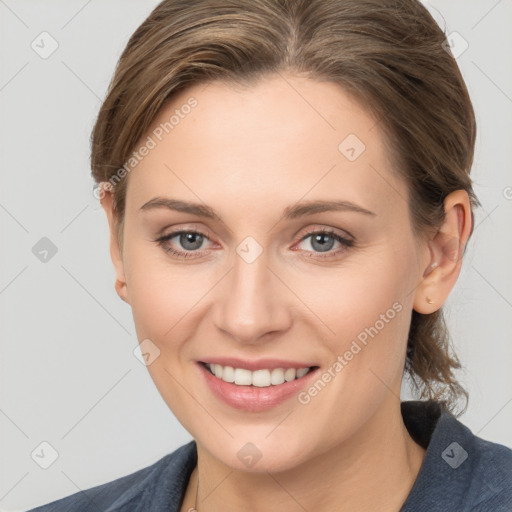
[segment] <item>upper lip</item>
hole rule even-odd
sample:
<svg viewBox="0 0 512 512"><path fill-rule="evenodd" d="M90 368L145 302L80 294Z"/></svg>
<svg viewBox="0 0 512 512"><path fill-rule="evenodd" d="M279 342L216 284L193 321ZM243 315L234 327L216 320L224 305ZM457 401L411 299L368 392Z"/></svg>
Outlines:
<svg viewBox="0 0 512 512"><path fill-rule="evenodd" d="M270 358L267 358L255 360L250 360L231 357L210 357L212 358L203 359L199 362L209 364L218 364L222 366L229 366L235 368L239 368L254 371L262 369L291 368L307 368L318 365L313 363Z"/></svg>

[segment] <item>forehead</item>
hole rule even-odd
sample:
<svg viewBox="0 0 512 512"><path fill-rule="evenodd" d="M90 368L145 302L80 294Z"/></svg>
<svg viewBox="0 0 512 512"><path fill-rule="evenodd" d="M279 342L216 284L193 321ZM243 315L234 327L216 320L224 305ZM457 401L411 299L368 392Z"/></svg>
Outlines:
<svg viewBox="0 0 512 512"><path fill-rule="evenodd" d="M282 195L283 200L296 201L307 195L306 199L324 198L329 199L342 198L360 202L374 210L399 197L406 198L405 184L393 173L379 127L374 117L337 84L281 74L268 77L249 87L237 87L221 82L198 84L180 92L163 108L138 146L148 144L153 147L136 165L129 178L127 204L140 205L156 194L178 194L192 200L212 198L218 205L226 200L265 206Z"/></svg>

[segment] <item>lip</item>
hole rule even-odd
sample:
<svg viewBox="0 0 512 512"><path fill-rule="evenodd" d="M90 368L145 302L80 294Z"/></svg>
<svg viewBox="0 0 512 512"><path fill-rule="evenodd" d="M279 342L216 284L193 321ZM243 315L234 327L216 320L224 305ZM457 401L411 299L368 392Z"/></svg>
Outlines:
<svg viewBox="0 0 512 512"><path fill-rule="evenodd" d="M267 387L247 386L241 386L226 382L213 375L205 366L203 362L198 362L197 365L208 387L215 397L230 406L234 408L251 412L259 412L266 411L283 403L296 395L303 389L307 387L316 376L320 369L318 366L313 369L304 376L298 379L278 385L272 385ZM302 368L308 365L300 366L285 366L287 368L291 367ZM222 364L220 358L216 364ZM234 366L241 369L244 366ZM260 365L257 369L263 369ZM268 366L264 367L268 369L272 369ZM227 359L222 359L222 361L227 361ZM283 366L273 366L278 368ZM263 361L258 361L258 364Z"/></svg>
<svg viewBox="0 0 512 512"><path fill-rule="evenodd" d="M255 360L246 360L230 357L224 358L214 357L199 361L203 363L218 364L225 366L230 366L234 368L246 369L252 371L263 369L290 368L308 368L314 366L320 366L314 362L304 362L285 360L270 358Z"/></svg>

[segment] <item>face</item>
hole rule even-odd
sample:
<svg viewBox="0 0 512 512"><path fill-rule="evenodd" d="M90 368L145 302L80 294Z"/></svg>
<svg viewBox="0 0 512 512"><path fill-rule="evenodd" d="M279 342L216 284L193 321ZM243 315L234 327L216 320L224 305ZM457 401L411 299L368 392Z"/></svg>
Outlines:
<svg viewBox="0 0 512 512"><path fill-rule="evenodd" d="M117 264L126 300L131 304L138 338L152 354L148 370L165 401L182 424L208 453L230 467L255 471L286 470L353 440L397 408L415 287L423 274L426 252L412 231L407 201L407 185L392 171L377 122L337 85L290 75L269 77L248 89L235 89L219 81L182 90L164 109L140 143L151 147L128 175L122 260ZM203 363L216 363L211 368L230 382L211 374ZM303 377L289 368L312 368ZM261 457L251 470L247 455ZM162 130L173 114L172 129Z"/></svg>

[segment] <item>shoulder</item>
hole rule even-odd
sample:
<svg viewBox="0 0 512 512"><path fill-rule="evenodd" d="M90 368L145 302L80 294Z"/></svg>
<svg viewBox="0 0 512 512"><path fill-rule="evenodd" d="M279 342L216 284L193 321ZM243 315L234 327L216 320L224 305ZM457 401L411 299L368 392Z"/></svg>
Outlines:
<svg viewBox="0 0 512 512"><path fill-rule="evenodd" d="M467 502L471 512L483 512L491 510L495 512L510 512L512 508L512 450L505 446L474 436L467 456L472 458L471 465L470 480L468 484L468 493Z"/></svg>
<svg viewBox="0 0 512 512"><path fill-rule="evenodd" d="M163 457L153 464L130 474L117 479L82 491L28 511L33 512L87 512L94 510L100 510L104 512L122 512L171 510L178 509L191 473L197 461L196 443L192 441Z"/></svg>
<svg viewBox="0 0 512 512"><path fill-rule="evenodd" d="M485 440L474 434L454 416L439 406L432 404L421 406L418 401L409 408L407 413L417 418L411 421L404 419L407 426L415 430L410 434L421 444L420 440L425 440L426 454L420 472L402 511L435 511L452 510L472 512L482 512L491 510L495 512L510 512L512 508L512 450L506 446Z"/></svg>

